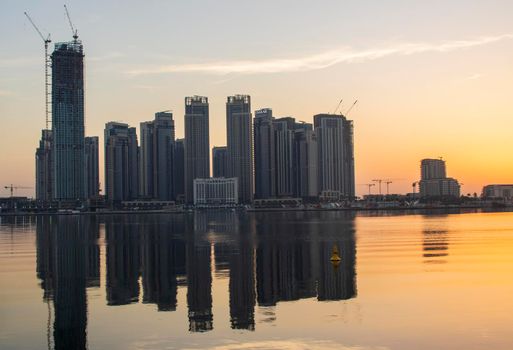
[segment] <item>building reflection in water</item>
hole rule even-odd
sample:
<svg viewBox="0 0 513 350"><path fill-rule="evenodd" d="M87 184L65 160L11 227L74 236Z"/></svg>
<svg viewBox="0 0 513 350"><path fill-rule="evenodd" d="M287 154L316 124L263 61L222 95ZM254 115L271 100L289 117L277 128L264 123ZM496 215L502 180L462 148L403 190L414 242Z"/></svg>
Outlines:
<svg viewBox="0 0 513 350"><path fill-rule="evenodd" d="M139 250L140 242L140 236L138 226L132 225L126 220L127 216L116 216L111 220L106 220L105 225L106 263L106 296L108 305L125 305L139 301L139 286L140 254Z"/></svg>
<svg viewBox="0 0 513 350"><path fill-rule="evenodd" d="M295 300L317 296L319 301L349 299L356 296L356 282L355 261L356 255L354 218L353 214L323 212L315 215L302 213L277 213L272 219L268 215L257 215L257 221L258 243L256 261L257 281L257 299L260 306L272 306L281 301ZM342 258L338 267L334 267L330 262L333 246L337 246Z"/></svg>
<svg viewBox="0 0 513 350"><path fill-rule="evenodd" d="M211 253L211 247L209 243L205 238L207 227L204 213L199 212L186 216L185 230L185 234L187 242L186 251L187 289L187 295L189 326L189 331L194 332L201 332L213 330L212 296Z"/></svg>
<svg viewBox="0 0 513 350"><path fill-rule="evenodd" d="M173 311L177 309L177 293L180 286L187 286L187 300L189 332L205 332L213 329L214 323L212 292L212 268L215 267L215 278L229 278L229 305L231 329L255 330L255 308L258 302L268 322L276 320L274 307L277 303L314 297L321 301L353 299L357 294L355 264L356 256L354 214L339 212L302 213L298 212L255 214L226 211L199 211L192 214L176 215L135 215L42 217L37 219L37 275L41 282L44 300L54 307L53 338L56 349L82 349L86 347L87 306L86 288L100 286L100 254L98 243L100 217L105 227L106 301L109 306L126 305L141 302L156 305L157 311ZM334 245L339 249L342 260L338 266L332 266L330 259ZM140 283L143 295L140 299Z"/></svg>
<svg viewBox="0 0 513 350"><path fill-rule="evenodd" d="M53 300L54 317L53 326L53 348L58 349L87 349L87 343L86 331L87 325L87 301L86 288L90 286L99 286L99 249L97 244L99 229L96 218L61 216L63 217L38 217L36 229L37 259L37 273L44 291L44 297L49 304ZM50 334L48 340L48 347L51 347Z"/></svg>
<svg viewBox="0 0 513 350"><path fill-rule="evenodd" d="M422 247L423 251L424 263L431 264L443 264L447 262L446 258L448 255L449 245L448 236L448 232L444 222L440 220L448 216L446 215L439 215L435 217L431 216L426 216L425 219L423 231L423 240Z"/></svg>

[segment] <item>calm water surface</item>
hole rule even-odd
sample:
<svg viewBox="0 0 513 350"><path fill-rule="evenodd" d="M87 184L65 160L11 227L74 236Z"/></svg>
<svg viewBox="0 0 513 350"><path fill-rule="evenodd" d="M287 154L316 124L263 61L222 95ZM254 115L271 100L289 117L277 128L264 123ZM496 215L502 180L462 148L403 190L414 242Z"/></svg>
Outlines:
<svg viewBox="0 0 513 350"><path fill-rule="evenodd" d="M0 349L384 349L513 349L513 213L485 213L375 216L340 212L239 214L234 212L200 212L186 215L81 216L0 218ZM333 246L337 246L343 258L339 266L330 263Z"/></svg>

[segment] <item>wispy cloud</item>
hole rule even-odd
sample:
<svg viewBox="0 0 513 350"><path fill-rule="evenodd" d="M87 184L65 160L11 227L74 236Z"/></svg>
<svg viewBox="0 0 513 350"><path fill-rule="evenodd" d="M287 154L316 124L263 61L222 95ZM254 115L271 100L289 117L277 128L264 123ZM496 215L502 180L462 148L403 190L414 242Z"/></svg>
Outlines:
<svg viewBox="0 0 513 350"><path fill-rule="evenodd" d="M88 60L93 61L106 61L115 59L127 56L123 53L119 52L112 52L99 56L93 56L88 58Z"/></svg>
<svg viewBox="0 0 513 350"><path fill-rule="evenodd" d="M473 74L465 78L464 80L474 80L482 78L483 76L482 74L476 73L477 74Z"/></svg>
<svg viewBox="0 0 513 350"><path fill-rule="evenodd" d="M10 91L6 90L1 90L0 88L0 97L11 96L14 94Z"/></svg>
<svg viewBox="0 0 513 350"><path fill-rule="evenodd" d="M361 50L357 50L350 47L343 47L303 57L260 60L245 60L223 61L189 64L175 64L153 65L127 71L131 75L137 75L167 73L192 73L227 74L233 73L240 74L274 73L307 71L323 69L342 63L352 63L370 61L394 55L410 55L431 52L438 52L442 53L489 44L500 41L513 38L513 33L494 36L487 36L466 40L443 41L436 43L415 42L411 43L401 43Z"/></svg>

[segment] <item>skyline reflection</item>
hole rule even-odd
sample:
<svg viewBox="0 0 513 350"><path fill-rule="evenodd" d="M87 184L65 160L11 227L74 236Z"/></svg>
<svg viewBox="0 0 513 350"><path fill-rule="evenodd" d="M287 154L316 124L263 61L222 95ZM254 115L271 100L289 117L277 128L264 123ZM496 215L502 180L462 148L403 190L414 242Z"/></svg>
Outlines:
<svg viewBox="0 0 513 350"><path fill-rule="evenodd" d="M234 329L255 331L255 307L262 308L262 312L272 316L265 322L274 322L277 303L316 297L318 301L345 300L356 297L356 249L354 215L348 214L341 221L332 219L329 213L319 213L317 220L307 220L302 213L278 213L269 220L269 216L223 211L205 211L187 215L166 216L152 215L115 215L103 217L85 216L38 217L36 221L36 246L37 256L36 273L43 291L43 301L54 307L52 316L53 342L55 349L87 349L87 289L105 287L107 306L117 306L138 303L154 304L158 312L173 312L179 307L177 298L178 288L185 287L189 332L205 332L214 329L215 319L213 312L212 290L213 278L228 278L230 327ZM334 246L338 248L343 258L339 266L333 266L329 260ZM105 259L105 286L100 286L100 259ZM105 257L100 257L100 232L104 233Z"/></svg>

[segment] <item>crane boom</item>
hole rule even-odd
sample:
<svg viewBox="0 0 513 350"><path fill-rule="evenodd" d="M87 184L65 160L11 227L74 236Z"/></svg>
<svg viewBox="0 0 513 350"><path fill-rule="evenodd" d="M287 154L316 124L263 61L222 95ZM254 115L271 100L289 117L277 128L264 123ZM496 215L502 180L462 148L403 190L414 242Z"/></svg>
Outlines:
<svg viewBox="0 0 513 350"><path fill-rule="evenodd" d="M349 108L346 112L345 114L346 118L348 115L356 104L357 104L358 100L355 100L355 101Z"/></svg>
<svg viewBox="0 0 513 350"><path fill-rule="evenodd" d="M331 114L336 114L336 113L340 107L343 101L343 99L341 99L338 104L333 113Z"/></svg>
<svg viewBox="0 0 513 350"><path fill-rule="evenodd" d="M50 32L45 40L45 38L39 29L35 24L27 12L23 12L27 18L39 35L44 42L45 54L45 126L47 130L49 129L51 105L51 63L50 58L48 52L48 44L51 43Z"/></svg>
<svg viewBox="0 0 513 350"><path fill-rule="evenodd" d="M72 31L73 37L75 41L78 39L78 32L74 27L71 20L67 6L64 3L64 6L67 18L69 22L70 27Z"/></svg>
<svg viewBox="0 0 513 350"><path fill-rule="evenodd" d="M45 38L39 29L33 21L27 12L24 12L24 13L27 18L39 35L43 41L44 42L51 42L50 37L50 33L46 39Z"/></svg>

